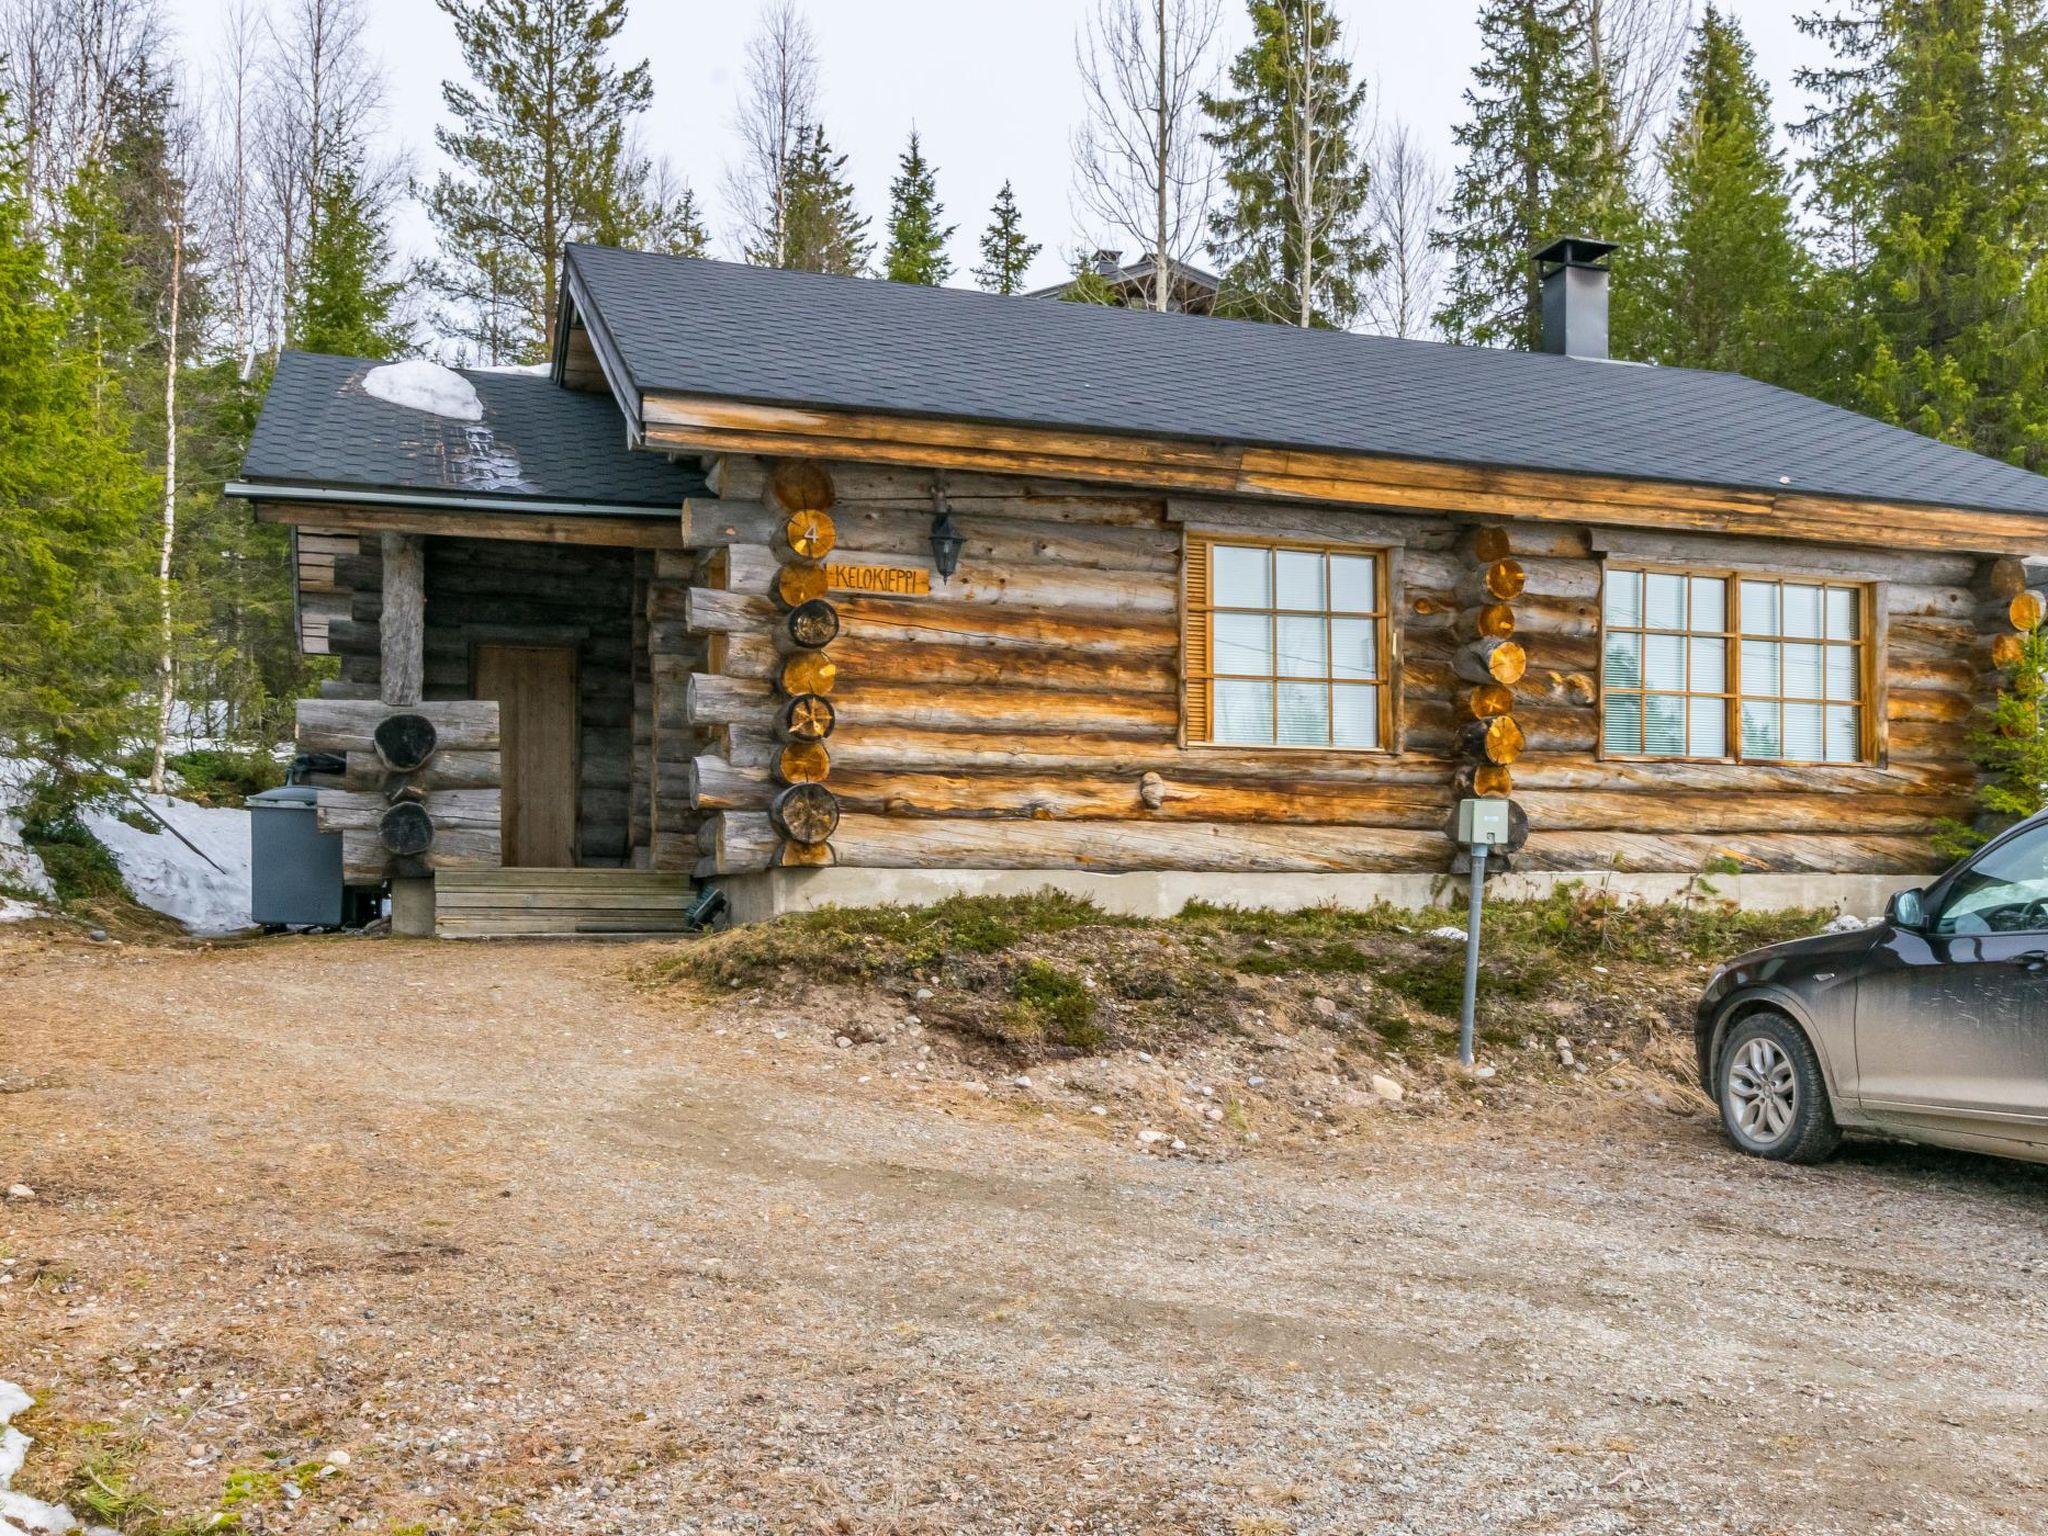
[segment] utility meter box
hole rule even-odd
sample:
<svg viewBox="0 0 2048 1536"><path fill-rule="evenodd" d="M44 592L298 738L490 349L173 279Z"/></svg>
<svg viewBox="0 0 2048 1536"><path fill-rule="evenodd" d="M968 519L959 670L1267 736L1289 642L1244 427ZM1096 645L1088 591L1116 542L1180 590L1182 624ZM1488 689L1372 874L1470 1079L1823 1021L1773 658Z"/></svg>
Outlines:
<svg viewBox="0 0 2048 1536"><path fill-rule="evenodd" d="M1467 798L1460 801L1457 819L1457 841L1464 846L1504 847L1510 840L1510 803L1503 798Z"/></svg>

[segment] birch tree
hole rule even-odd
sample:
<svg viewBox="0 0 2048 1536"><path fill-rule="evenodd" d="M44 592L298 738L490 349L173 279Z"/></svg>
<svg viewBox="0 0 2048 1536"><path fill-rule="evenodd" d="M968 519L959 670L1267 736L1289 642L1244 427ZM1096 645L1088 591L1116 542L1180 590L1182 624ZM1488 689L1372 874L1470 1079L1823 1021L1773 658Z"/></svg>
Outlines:
<svg viewBox="0 0 2048 1536"><path fill-rule="evenodd" d="M1163 311L1171 306L1174 264L1188 261L1202 246L1214 193L1214 156L1202 130L1202 100L1216 80L1213 50L1219 22L1218 0L1099 0L1076 43L1086 114L1073 139L1077 204L1089 222L1151 256L1154 266L1151 307Z"/></svg>
<svg viewBox="0 0 2048 1536"><path fill-rule="evenodd" d="M1406 338L1430 336L1434 331L1432 317L1439 299L1444 252L1433 238L1435 216L1447 189L1446 177L1409 124L1384 124L1374 137L1366 218L1368 232L1384 258L1363 288L1362 316L1368 327L1380 333Z"/></svg>
<svg viewBox="0 0 2048 1536"><path fill-rule="evenodd" d="M742 146L741 158L727 173L727 195L737 220L734 243L755 263L780 268L790 265L790 217L793 168L797 166L809 131L819 116L819 62L814 34L795 0L774 0L765 7L746 49L741 94L733 124Z"/></svg>
<svg viewBox="0 0 2048 1536"><path fill-rule="evenodd" d="M1251 0L1252 40L1238 55L1229 73L1230 96L1204 95L1203 105L1217 125L1206 137L1219 156L1225 203L1211 220L1212 246L1223 269L1222 311L1302 326L1349 326L1362 305L1361 282L1384 260L1364 223L1371 177L1360 143L1365 86L1352 80L1352 64L1341 48L1341 25L1325 0Z"/></svg>

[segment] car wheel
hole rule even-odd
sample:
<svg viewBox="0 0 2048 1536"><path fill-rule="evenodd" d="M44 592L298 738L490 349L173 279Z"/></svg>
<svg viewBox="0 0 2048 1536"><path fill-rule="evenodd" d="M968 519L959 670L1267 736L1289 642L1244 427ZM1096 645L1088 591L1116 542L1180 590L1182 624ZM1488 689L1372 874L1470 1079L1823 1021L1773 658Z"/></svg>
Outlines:
<svg viewBox="0 0 2048 1536"><path fill-rule="evenodd" d="M1821 1162L1835 1150L1840 1138L1817 1057L1803 1032L1785 1014L1759 1011L1732 1027L1723 1048L1718 1075L1718 1097L1725 1131L1740 1150L1767 1159L1799 1163Z"/></svg>

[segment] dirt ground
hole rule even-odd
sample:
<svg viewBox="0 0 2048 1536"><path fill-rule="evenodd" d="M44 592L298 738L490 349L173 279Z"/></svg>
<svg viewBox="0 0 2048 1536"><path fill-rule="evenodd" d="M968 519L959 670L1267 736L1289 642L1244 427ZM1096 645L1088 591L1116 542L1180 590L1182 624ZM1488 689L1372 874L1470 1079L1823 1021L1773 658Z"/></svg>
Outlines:
<svg viewBox="0 0 2048 1536"><path fill-rule="evenodd" d="M1709 1123L1587 1088L1551 1110L1433 1117L1394 1107L1316 1142L1159 1156L1125 1112L939 1064L918 1076L874 1070L873 1046L835 1046L833 1021L682 1002L629 980L654 945L429 946L382 939L281 939L208 949L104 945L20 933L0 938L0 1184L34 1188L0 1206L0 1373L40 1399L21 1424L39 1439L16 1486L45 1495L100 1485L124 1530L168 1530L171 1516L227 1510L243 1531L920 1532L1822 1533L2048 1531L2048 1171L1898 1147L1860 1146L1818 1170L1783 1169L1730 1155Z"/></svg>

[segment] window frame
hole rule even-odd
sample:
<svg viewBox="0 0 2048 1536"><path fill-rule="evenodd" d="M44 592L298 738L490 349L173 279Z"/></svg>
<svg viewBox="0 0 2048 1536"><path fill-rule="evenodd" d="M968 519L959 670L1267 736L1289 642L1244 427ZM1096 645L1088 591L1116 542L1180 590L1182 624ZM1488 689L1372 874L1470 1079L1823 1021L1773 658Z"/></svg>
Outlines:
<svg viewBox="0 0 2048 1536"><path fill-rule="evenodd" d="M1728 765L1810 769L1848 769L1884 766L1882 649L1886 642L1880 582L1789 569L1700 564L1604 556L1597 599L1596 656L1597 679L1596 760L1617 762ZM1606 677L1609 579L1616 573L1718 579L1726 583L1724 628L1717 632L1724 645L1724 736L1730 751L1720 756L1679 755L1613 751L1607 741L1609 690ZM1743 581L1849 590L1857 597L1859 714L1857 757L1850 761L1774 756L1748 756L1742 751L1741 706L1743 700L1741 654L1744 639L1785 643L1786 636L1747 636L1742 628L1740 585ZM1642 700L1659 691L1644 687L1619 692ZM1782 716L1783 694L1757 694L1752 697L1779 703ZM1621 631L1641 635L1653 632L1644 624ZM1718 695L1686 691L1687 700ZM1834 645L1823 637L1814 643Z"/></svg>
<svg viewBox="0 0 2048 1536"><path fill-rule="evenodd" d="M1190 527L1184 531L1180 583L1181 635L1180 748L1195 751L1396 756L1401 752L1399 694L1402 672L1399 625L1395 622L1401 546L1337 539L1279 536ZM1365 684L1377 691L1377 744L1369 747L1333 743L1235 742L1215 739L1215 616L1220 612L1307 616L1368 619L1375 624L1379 659L1378 676ZM1362 614L1330 609L1326 583L1323 608L1317 610L1243 609L1217 605L1214 587L1214 552L1218 547L1303 552L1328 557L1362 557L1374 560L1374 611ZM1192 551L1202 549L1207 600L1198 607L1194 600ZM1202 693L1209 733L1197 736L1191 726L1191 707L1197 689ZM1283 682L1321 682L1327 687L1344 679L1285 678L1276 673L1269 679L1276 687ZM1198 612L1201 619L1200 657L1195 632ZM1225 679L1251 674L1224 674Z"/></svg>

